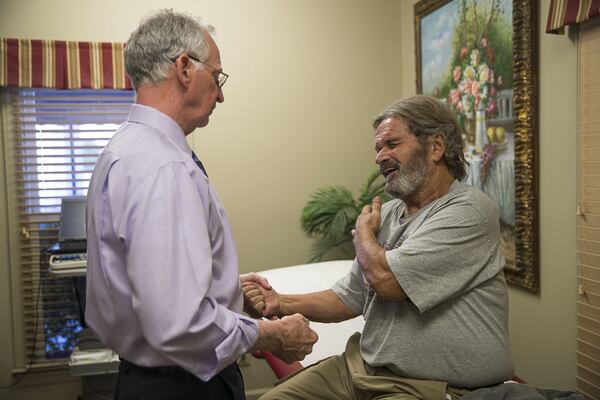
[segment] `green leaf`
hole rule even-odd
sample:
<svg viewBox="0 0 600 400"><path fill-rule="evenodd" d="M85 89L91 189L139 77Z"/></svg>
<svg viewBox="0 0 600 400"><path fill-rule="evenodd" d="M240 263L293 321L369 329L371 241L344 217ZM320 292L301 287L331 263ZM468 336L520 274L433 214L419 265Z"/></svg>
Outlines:
<svg viewBox="0 0 600 400"><path fill-rule="evenodd" d="M371 204L375 196L380 196L383 203L390 199L385 192L385 182L378 169L374 171L369 175L365 184L361 187L358 200L355 201L350 191L342 186L327 186L319 189L310 196L309 200L304 207L301 214L301 226L304 232L315 239L311 255L310 262L322 261L328 259L354 258L354 249L352 243L351 231L364 205Z"/></svg>
<svg viewBox="0 0 600 400"><path fill-rule="evenodd" d="M353 259L355 256L351 238L352 237L336 240L328 238L325 238L315 241L312 247L311 256L309 260L310 263L323 261L337 259Z"/></svg>
<svg viewBox="0 0 600 400"><path fill-rule="evenodd" d="M310 235L329 235L329 228L336 218L344 218L343 216L337 217L340 212L344 213L347 208L356 208L352 195L348 189L338 186L330 186L318 190L312 196L302 211L301 220L302 229ZM335 225L338 227L339 222Z"/></svg>
<svg viewBox="0 0 600 400"><path fill-rule="evenodd" d="M357 206L358 205L359 211L365 204L371 204L374 197L378 196L381 198L382 204L389 200L389 196L385 192L385 181L379 171L380 170L374 170L368 178L366 183L361 188Z"/></svg>

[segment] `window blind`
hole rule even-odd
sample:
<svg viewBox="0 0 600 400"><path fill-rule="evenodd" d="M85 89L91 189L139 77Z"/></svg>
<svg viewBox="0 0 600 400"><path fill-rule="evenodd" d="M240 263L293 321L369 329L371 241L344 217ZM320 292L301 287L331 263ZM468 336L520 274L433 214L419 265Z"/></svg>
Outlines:
<svg viewBox="0 0 600 400"><path fill-rule="evenodd" d="M578 106L579 110L578 169L578 200L579 204L578 233L578 270L579 300L577 306L577 389L588 399L600 400L600 23L591 22L581 26L579 40L579 97Z"/></svg>
<svg viewBox="0 0 600 400"><path fill-rule="evenodd" d="M60 206L62 197L86 195L89 182L97 157L120 124L127 118L129 106L134 100L134 92L123 90L87 90L15 89L11 92L13 119L7 151L11 152L13 184L12 200L17 210L18 241L18 266L12 268L19 274L20 288L16 291L21 299L25 361L33 366L55 361L61 363L69 356L75 344L76 335L82 325L81 316L85 306L85 278L58 278L48 273L48 256L45 250L57 241L58 235Z"/></svg>

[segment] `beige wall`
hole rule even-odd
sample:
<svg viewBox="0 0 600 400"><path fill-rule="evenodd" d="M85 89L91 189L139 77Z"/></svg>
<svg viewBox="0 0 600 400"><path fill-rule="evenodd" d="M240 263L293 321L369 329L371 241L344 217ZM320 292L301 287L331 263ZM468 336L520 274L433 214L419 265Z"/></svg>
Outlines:
<svg viewBox="0 0 600 400"><path fill-rule="evenodd" d="M548 35L544 33L550 0L541 0L539 10L539 142L539 198L541 291L537 296L513 287L510 290L510 318L511 346L518 375L534 385L566 389L575 387L575 363L576 253L575 239L576 231L576 148L577 60L576 43L567 36ZM414 26L411 2L402 2L401 18L402 26L403 95L415 94L414 43Z"/></svg>
<svg viewBox="0 0 600 400"><path fill-rule="evenodd" d="M373 158L369 124L372 115L396 97L415 93L413 18L411 1L389 0L366 1L356 0L238 0L106 1L56 0L44 3L33 0L3 0L0 4L0 37L95 41L125 41L143 13L154 8L166 6L200 15L217 28L216 40L221 49L223 65L231 77L224 89L226 101L215 110L210 126L194 134L192 140L224 202L234 229L243 271L300 263L307 259L310 243L299 230L299 213L310 192L324 184L340 184L356 190L370 170ZM518 374L533 384L567 389L575 386L575 215L576 45L566 36L551 36L543 33L549 0L540 1L540 133L539 137L541 292L536 296L511 287L511 341ZM10 362L0 356L0 382L5 385ZM10 354L10 341L0 340L0 354ZM0 259L0 278L4 281L8 274L6 263ZM54 392L47 386L39 387L49 400ZM8 307L0 308L2 321L9 319ZM0 302L6 305L10 297L1 290ZM3 338L8 330L1 324ZM61 394L73 389L60 389Z"/></svg>

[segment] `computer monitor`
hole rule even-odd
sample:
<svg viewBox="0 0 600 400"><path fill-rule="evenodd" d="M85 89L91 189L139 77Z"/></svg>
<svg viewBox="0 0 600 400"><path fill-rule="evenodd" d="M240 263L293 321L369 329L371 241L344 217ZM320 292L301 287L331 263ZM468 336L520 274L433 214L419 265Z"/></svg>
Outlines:
<svg viewBox="0 0 600 400"><path fill-rule="evenodd" d="M59 242L78 241L85 241L86 237L86 223L85 206L86 196L73 196L62 198L60 219L59 238Z"/></svg>
<svg viewBox="0 0 600 400"><path fill-rule="evenodd" d="M50 254L55 254L76 253L80 254L86 252L86 213L85 206L86 196L71 196L62 198L61 205L61 213L60 213L58 242L54 244L47 249Z"/></svg>

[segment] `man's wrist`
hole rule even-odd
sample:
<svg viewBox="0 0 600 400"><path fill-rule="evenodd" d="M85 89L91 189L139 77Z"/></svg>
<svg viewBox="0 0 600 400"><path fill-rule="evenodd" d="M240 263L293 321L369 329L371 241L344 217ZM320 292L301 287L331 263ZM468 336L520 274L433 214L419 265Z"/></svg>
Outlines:
<svg viewBox="0 0 600 400"><path fill-rule="evenodd" d="M290 303L291 303L289 298L283 295L279 295L279 309L277 315L277 317L281 318L285 316L290 315L294 313L291 308L292 308Z"/></svg>
<svg viewBox="0 0 600 400"><path fill-rule="evenodd" d="M257 340L250 350L250 352L255 351L271 351L280 347L281 345L281 333L278 325L281 324L277 321L263 320L258 320L257 323L259 332Z"/></svg>

